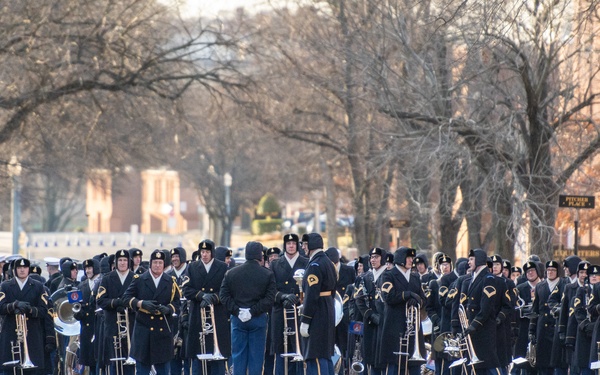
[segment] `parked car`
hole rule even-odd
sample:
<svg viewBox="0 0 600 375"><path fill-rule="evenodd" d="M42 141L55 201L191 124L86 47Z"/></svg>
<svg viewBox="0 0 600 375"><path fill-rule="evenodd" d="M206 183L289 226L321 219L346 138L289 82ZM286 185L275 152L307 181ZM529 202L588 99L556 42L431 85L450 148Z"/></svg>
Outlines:
<svg viewBox="0 0 600 375"><path fill-rule="evenodd" d="M303 232L310 233L315 231L314 219L313 221L312 219L305 222L299 222L292 227L292 231L298 233ZM341 216L336 218L338 230L344 230L347 228L352 228L354 224L354 220L352 216ZM319 216L320 228L320 232L325 232L326 228L327 214L322 214Z"/></svg>

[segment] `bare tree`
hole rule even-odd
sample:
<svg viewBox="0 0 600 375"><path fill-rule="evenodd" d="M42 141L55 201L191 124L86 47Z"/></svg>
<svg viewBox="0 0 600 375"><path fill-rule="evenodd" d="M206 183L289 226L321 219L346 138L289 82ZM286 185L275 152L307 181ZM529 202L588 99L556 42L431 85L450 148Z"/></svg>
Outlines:
<svg viewBox="0 0 600 375"><path fill-rule="evenodd" d="M589 49L596 31L593 27L597 4L592 4L583 10L570 1L527 2L521 3L487 1L469 4L461 2L440 9L454 9L450 16L439 14L435 17L452 33L448 48L453 49L453 110L451 115L418 109L406 111L396 106L391 110L384 105L384 109L400 119L410 119L456 133L480 164L493 180L485 180L492 188L487 194L502 191L490 201L496 214L495 223L511 220L498 235L507 236L512 243L519 226L528 225L530 251L551 258L558 195L565 187L567 182L584 162L595 155L600 144L600 136L590 108L597 100L597 91L593 84L598 72L597 60L589 55ZM406 45L415 27L397 28L396 37ZM426 61L413 55L413 61L420 61L418 72L432 72ZM403 81L404 87L423 87L423 81ZM575 139L582 140L577 151L565 145ZM430 86L422 91L424 97ZM527 222L520 221L524 214Z"/></svg>
<svg viewBox="0 0 600 375"><path fill-rule="evenodd" d="M394 172L388 160L388 150L396 140L385 135L385 128L392 125L362 98L366 93L364 89L367 77L363 72L374 58L366 54L359 42L375 22L372 10L358 2L317 2L312 6L301 6L295 13L283 11L257 17L254 22L261 27L262 32L255 40L264 47L255 58L261 69L255 80L261 83L261 90L252 98L251 115L265 127L276 133L305 143L342 157L344 162L343 168L348 171L348 186L352 192L351 196L353 208L355 244L362 252L373 246L387 246L388 239L387 228L389 213L388 207L390 187Z"/></svg>
<svg viewBox="0 0 600 375"><path fill-rule="evenodd" d="M165 7L152 0L100 1L25 0L6 4L0 18L2 23L0 57L3 67L0 83L0 148L5 155L17 154L34 182L37 177L44 179L54 174L73 181L82 181L90 169L102 167L115 170L125 165L144 167L169 164L160 149L171 147L185 130L176 119L178 102L190 87L199 86L215 95L228 95L231 90L243 88L247 82L237 69L238 40L234 30L225 31L220 21L193 20L187 21L177 18ZM46 212L59 212L59 207L47 207ZM61 228L64 224L49 224L47 228Z"/></svg>

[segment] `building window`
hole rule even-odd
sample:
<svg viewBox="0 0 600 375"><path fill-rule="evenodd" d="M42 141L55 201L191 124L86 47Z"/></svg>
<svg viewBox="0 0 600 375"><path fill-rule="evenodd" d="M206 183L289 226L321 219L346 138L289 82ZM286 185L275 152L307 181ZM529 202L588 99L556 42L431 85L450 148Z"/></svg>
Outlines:
<svg viewBox="0 0 600 375"><path fill-rule="evenodd" d="M166 201L169 202L173 202L174 200L174 181L170 180L168 181L167 182Z"/></svg>
<svg viewBox="0 0 600 375"><path fill-rule="evenodd" d="M154 185L154 201L157 203L162 201L162 181L160 180L155 180Z"/></svg>

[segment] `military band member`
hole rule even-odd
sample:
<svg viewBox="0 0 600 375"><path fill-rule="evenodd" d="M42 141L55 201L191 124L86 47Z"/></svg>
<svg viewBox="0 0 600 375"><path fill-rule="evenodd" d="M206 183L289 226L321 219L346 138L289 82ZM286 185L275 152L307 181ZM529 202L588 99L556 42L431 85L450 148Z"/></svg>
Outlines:
<svg viewBox="0 0 600 375"><path fill-rule="evenodd" d="M180 292L174 277L164 274L165 254L159 250L154 250L150 257L150 270L141 275L135 275L123 298L128 308L136 312L132 336L130 356L136 360L136 375L149 375L153 366L156 375L169 375L169 363L172 359L174 351L173 342L174 334L172 330L174 323L173 315L178 314L180 305Z"/></svg>
<svg viewBox="0 0 600 375"><path fill-rule="evenodd" d="M265 263L265 267L270 269L271 268L271 264L276 261L280 257L281 253L281 249L277 247L272 247L267 249L265 256L266 256Z"/></svg>
<svg viewBox="0 0 600 375"><path fill-rule="evenodd" d="M174 343L176 347L174 351L174 356L170 364L170 370L172 374L180 375L184 370L184 375L189 375L190 365L189 360L186 360L182 347L187 334L187 329L184 329L190 324L186 321L184 324L180 325L180 317L184 309L184 304L188 301L181 301L179 315L174 319L172 328L173 334L177 339ZM186 250L181 247L176 247L170 250L171 263L172 267L169 272L165 272L169 277L173 277L177 285L181 290L184 278L187 274L188 265L187 262Z"/></svg>
<svg viewBox="0 0 600 375"><path fill-rule="evenodd" d="M357 278L370 270L370 255L368 254L364 254L366 255L361 255L356 261L354 266L356 271Z"/></svg>
<svg viewBox="0 0 600 375"><path fill-rule="evenodd" d="M369 260L371 269L355 280L355 303L360 313L363 317L364 328L363 343L361 347L363 361L371 374L377 374L381 373L381 368L376 361L376 347L379 340L377 335L378 331L378 327L383 321L381 315L377 311L376 304L376 300L380 298L381 275L387 270L383 263L386 256L386 251L381 248L375 247L369 251Z"/></svg>
<svg viewBox="0 0 600 375"><path fill-rule="evenodd" d="M457 262L456 270L458 274L458 278L450 285L446 301L446 306L450 309L451 329L451 333L456 336L460 332L462 332L459 316L458 317L459 305L462 305L461 296L462 284L468 280L471 276L470 266L468 263L468 258L464 262Z"/></svg>
<svg viewBox="0 0 600 375"><path fill-rule="evenodd" d="M516 325L515 317L514 313L516 304L516 294L514 284L511 280L504 277L503 269L504 263L500 255L496 254L490 258L492 265L491 272L495 280L495 286L497 294L494 313L496 325L496 346L498 350L499 367L502 374L507 374L509 366L512 361L512 327Z"/></svg>
<svg viewBox="0 0 600 375"><path fill-rule="evenodd" d="M231 315L233 369L234 375L261 374L262 372L266 341L267 315L271 308L275 298L276 288L273 273L259 264L259 260L262 259L262 244L255 242L248 242L245 251L246 262L228 271L221 286L220 297L227 310ZM252 279L252 283L247 282Z"/></svg>
<svg viewBox="0 0 600 375"><path fill-rule="evenodd" d="M82 293L82 299L80 312L74 313L74 318L80 321L81 330L79 339L80 347L80 351L78 359L80 364L89 368L89 375L96 375L96 366L98 362L96 357L97 351L94 347L95 336L96 332L96 318L95 314L96 306L96 295L99 287L100 273L100 266L99 261L92 259L88 259L83 262L83 266L86 276L86 280L80 283L79 288Z"/></svg>
<svg viewBox="0 0 600 375"><path fill-rule="evenodd" d="M575 371L582 375L591 375L595 372L590 369L592 351L597 352L596 342L592 346L592 339L594 328L599 316L590 314L596 307L591 307L594 302L593 293L593 289L598 288L595 286L600 280L600 266L596 265L591 265L587 271L589 283L578 289L574 298L572 306L577 324L575 343L574 359Z"/></svg>
<svg viewBox="0 0 600 375"><path fill-rule="evenodd" d="M215 243L210 240L205 240L199 243L200 260L189 264L188 275L184 277L183 288L183 293L188 301L189 319L188 337L185 344L185 355L192 360L192 374L196 375L201 374L203 365L197 357L198 354L204 354L215 353L215 347L212 334L204 335L206 353L201 353L200 334L204 329L202 322L202 310L209 311L212 304L217 333L217 339L221 353L226 358L231 357L231 341L229 315L225 307L219 299L219 293L222 281L227 271L227 265L223 262L214 258ZM208 374L221 375L225 372L225 360L205 361ZM210 318L210 314L205 315Z"/></svg>
<svg viewBox="0 0 600 375"><path fill-rule="evenodd" d="M76 262L72 261L66 261L62 264L61 269L62 279L58 286L57 290L67 287L74 288L79 284L77 280L78 267Z"/></svg>
<svg viewBox="0 0 600 375"><path fill-rule="evenodd" d="M439 326L439 332L451 332L451 319L452 305L449 301L449 296L453 283L458 279L459 275L458 269L460 265L464 272L464 266L467 262L467 258L458 258L455 269L450 272L443 275L439 280L438 300L441 307L441 312ZM436 375L449 375L449 366L454 359L446 353L436 353L439 357L441 362L439 368L436 362ZM451 258L448 256L444 256L440 261L443 269L452 267Z"/></svg>
<svg viewBox="0 0 600 375"><path fill-rule="evenodd" d="M566 375L572 362L573 345L567 346L567 328L569 317L569 308L578 288L583 287L587 276L587 270L589 263L581 261L580 257L574 256L566 257L563 264L567 278L567 284L564 289L561 298L560 308L558 312L558 320L557 324L558 340L554 343L560 349L560 357L556 356L554 364L557 369L557 375ZM553 353L557 350L553 348Z"/></svg>
<svg viewBox="0 0 600 375"><path fill-rule="evenodd" d="M431 280L424 288L425 296L424 307L431 322L433 336L431 341L435 340L435 337L441 332L440 330L442 307L439 297L440 285L441 278L452 271L450 258L444 254L443 256L438 258L438 265L435 266L440 270L441 274L440 278Z"/></svg>
<svg viewBox="0 0 600 375"><path fill-rule="evenodd" d="M511 273L510 277L516 285L518 285L517 282L520 277L523 273L523 269L522 268L517 266L513 266L511 269Z"/></svg>
<svg viewBox="0 0 600 375"><path fill-rule="evenodd" d="M511 270L512 266L511 262L505 259L504 259L502 263L502 277L507 278L505 279L510 279Z"/></svg>
<svg viewBox="0 0 600 375"><path fill-rule="evenodd" d="M481 249L474 249L469 252L469 258L468 262L472 275L462 283L461 300L465 308L468 325L462 333L469 335L476 353L481 362L473 366L477 374L484 374L499 373L499 361L496 349L496 313L495 309L497 305L496 299L502 297L498 295L496 278L489 272L486 262L488 255Z"/></svg>
<svg viewBox="0 0 600 375"><path fill-rule="evenodd" d="M445 254L438 258L438 267L442 275L439 279L431 280L428 287L424 290L426 298L425 304L425 308L432 325L432 332L429 343L433 343L439 334L444 331L441 330L443 313L445 300L451 280L455 279L456 275L452 270L452 262L450 257ZM449 361L443 361L444 357L443 353L438 353L432 350L432 356L435 363L435 371L436 375L442 374L444 368L448 367ZM447 313L447 323L448 327L446 332L450 331L450 315Z"/></svg>
<svg viewBox="0 0 600 375"><path fill-rule="evenodd" d="M551 295L556 296L561 295L565 285L559 274L560 267L558 262L552 260L545 263L546 271L546 278L535 286L532 312L537 318L531 319L529 329L530 341L537 346L536 368L539 374L544 375L552 375L554 368L551 367L552 342L554 337L555 320L551 312L552 308L558 303L559 299L555 297L555 302L551 304L550 299Z"/></svg>
<svg viewBox="0 0 600 375"><path fill-rule="evenodd" d="M335 318L334 297L337 278L335 267L325 254L323 250L323 240L320 234L311 232L308 236L309 263L304 275L303 284L304 299L301 317L300 332L303 338L303 355L306 365L306 375L314 375L323 373L328 374L334 374L332 358L334 353L335 337Z"/></svg>
<svg viewBox="0 0 600 375"><path fill-rule="evenodd" d="M428 267L428 262L426 254L420 252L414 259L414 266L422 284L428 285L431 280L438 279L432 270L431 272Z"/></svg>
<svg viewBox="0 0 600 375"><path fill-rule="evenodd" d="M48 280L46 281L45 285L49 290L53 281L57 278L61 276L59 269L59 263L60 259L58 258L51 257L47 257L43 259L46 263L46 267L49 277L48 275Z"/></svg>
<svg viewBox="0 0 600 375"><path fill-rule="evenodd" d="M575 355L575 346L578 329L578 323L575 314L575 298L579 290L588 287L588 275L587 273L591 266L590 262L582 261L578 265L578 278L576 283L568 285L565 289L565 295L562 301L566 303L568 300L568 305L565 307L567 316L565 319L565 342L566 360L569 366L569 374L577 375L581 372L579 368L576 364ZM578 304L582 303L579 300Z"/></svg>
<svg viewBox="0 0 600 375"><path fill-rule="evenodd" d="M529 341L529 328L530 320L533 316L531 314L535 289L540 280L543 275L540 267L537 262L529 261L522 266L525 273L526 281L516 286L517 290L517 305L519 313L519 317L517 318L519 334L515 345L514 354L514 358L526 358L527 352L527 348ZM525 373L534 373L534 369L527 363L515 367L522 368Z"/></svg>
<svg viewBox="0 0 600 375"><path fill-rule="evenodd" d="M263 370L263 374L273 374L275 370L275 356L272 351L272 347L271 318L272 318L271 314L267 314L267 327L266 346L264 363ZM279 258L281 253L281 249L277 247L273 247L267 249L264 253L264 268L271 269L273 263ZM295 332L297 332L297 326Z"/></svg>
<svg viewBox="0 0 600 375"><path fill-rule="evenodd" d="M284 255L272 263L270 267L274 274L277 291L270 318L270 332L271 347L266 349L275 356L275 375L283 375L286 361L288 362L288 375L299 374L302 370L302 363L294 362L281 356L285 351L284 340L287 340L287 347L288 353L300 353L301 349L296 347L294 336L283 336L285 313L289 314L288 325L293 321L291 312L299 303L299 287L294 278L295 271L306 269L309 260L299 254L298 235L292 233L284 235L283 239L284 247ZM298 325L295 329L299 329Z"/></svg>
<svg viewBox="0 0 600 375"><path fill-rule="evenodd" d="M385 263L386 270L391 270L394 266L394 262L393 264L394 258L394 254L388 252L387 254L386 252Z"/></svg>
<svg viewBox="0 0 600 375"><path fill-rule="evenodd" d="M340 297L345 295L346 288L355 281L355 274L353 268L340 262L340 253L338 249L330 246L325 253L335 266L338 277L336 284L336 291L340 296ZM348 345L348 327L349 321L347 317L342 317L342 319L335 329L336 330L335 337L335 343L338 347L342 356L345 357L347 353Z"/></svg>
<svg viewBox="0 0 600 375"><path fill-rule="evenodd" d="M592 294L589 301L588 308L588 317L592 322L596 322L594 325L594 330L592 336L590 352L590 363L594 363L600 359L598 353L600 350L598 343L600 340L600 325L599 321L600 311L600 283L596 282L592 287ZM600 279L600 275L595 275L596 279ZM592 270L593 275L595 270Z"/></svg>
<svg viewBox="0 0 600 375"><path fill-rule="evenodd" d="M23 321L26 325L27 335L24 339L27 344L30 360L37 367L24 373L43 374L45 365L44 358L45 346L55 345L55 339L53 333L47 333L48 337L44 337L44 325L48 308L48 296L42 283L29 278L30 263L28 259L21 258L15 261L15 278L0 284L0 314L3 318L0 339L0 364L5 364L14 360L24 361L25 347L21 345L20 350L21 358L17 357L13 358L13 353L12 343L17 344L17 316L24 317ZM6 373L12 373L13 367L2 366L2 370Z"/></svg>
<svg viewBox="0 0 600 375"><path fill-rule="evenodd" d="M116 264L116 269L103 276L100 285L96 299L96 303L103 311L103 324L98 358L100 368L111 367L111 374L115 374L116 369L116 363L110 358L129 357L128 350L127 337L120 337L117 322L117 313L124 314L128 305L123 299L123 296L133 279L134 274L129 268L130 257L127 250L122 249L117 251L114 257ZM132 365L123 366L124 375L133 374L135 369ZM120 345L122 352L117 354L115 351L115 337ZM134 316L132 311L128 311L130 324L134 321ZM131 336L131 331L126 333Z"/></svg>
<svg viewBox="0 0 600 375"><path fill-rule="evenodd" d="M422 328L417 324L422 308L424 308L425 296L418 276L411 272L412 262L416 254L416 250L405 247L399 247L394 254L394 261L395 267L381 276L381 297L385 304L380 341L383 345L379 345L379 361L386 366L386 374L404 374L416 375L420 373L420 368L423 362L407 361L418 345L420 353L425 353ZM408 346L400 347L401 337L404 337L409 328L407 313L409 307L416 308L415 320L412 320L414 329L420 333L416 335L408 335ZM398 352L408 353L406 355L397 355ZM418 335L419 341L414 341Z"/></svg>
<svg viewBox="0 0 600 375"><path fill-rule="evenodd" d="M64 257L59 259L59 269L60 271L58 276L53 280L51 282L49 287L50 291L50 296L59 289L59 285L60 285L64 276L63 273L63 264L68 261L72 261L72 259L68 257Z"/></svg>
<svg viewBox="0 0 600 375"><path fill-rule="evenodd" d="M301 242L299 242L299 254L304 257L307 257L308 251L308 233L306 233L302 235Z"/></svg>
<svg viewBox="0 0 600 375"><path fill-rule="evenodd" d="M232 250L224 246L217 246L215 249L215 259L217 259L224 262L228 267L228 268L232 268L236 264L232 260L233 253Z"/></svg>
<svg viewBox="0 0 600 375"><path fill-rule="evenodd" d="M141 250L137 248L130 248L129 251L131 261L130 262L130 267L131 271L135 274L141 275L142 274L147 270L146 268L142 266L142 260L143 254L142 250Z"/></svg>

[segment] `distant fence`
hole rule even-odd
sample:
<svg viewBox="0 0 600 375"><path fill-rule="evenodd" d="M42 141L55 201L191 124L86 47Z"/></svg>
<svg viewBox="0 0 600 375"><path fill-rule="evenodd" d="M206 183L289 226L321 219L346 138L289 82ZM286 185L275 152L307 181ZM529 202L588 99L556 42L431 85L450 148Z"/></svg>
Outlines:
<svg viewBox="0 0 600 375"><path fill-rule="evenodd" d="M139 248L148 253L157 248L164 249L170 249L177 246L189 247L191 245L183 235L151 234L109 233L77 233L73 232L61 233L49 233L28 233L22 235L19 242L21 254L28 257L32 255L39 257L66 254L75 256L79 254L84 255L105 252L110 254L115 252L119 249ZM0 254L12 254L12 232L0 232Z"/></svg>

